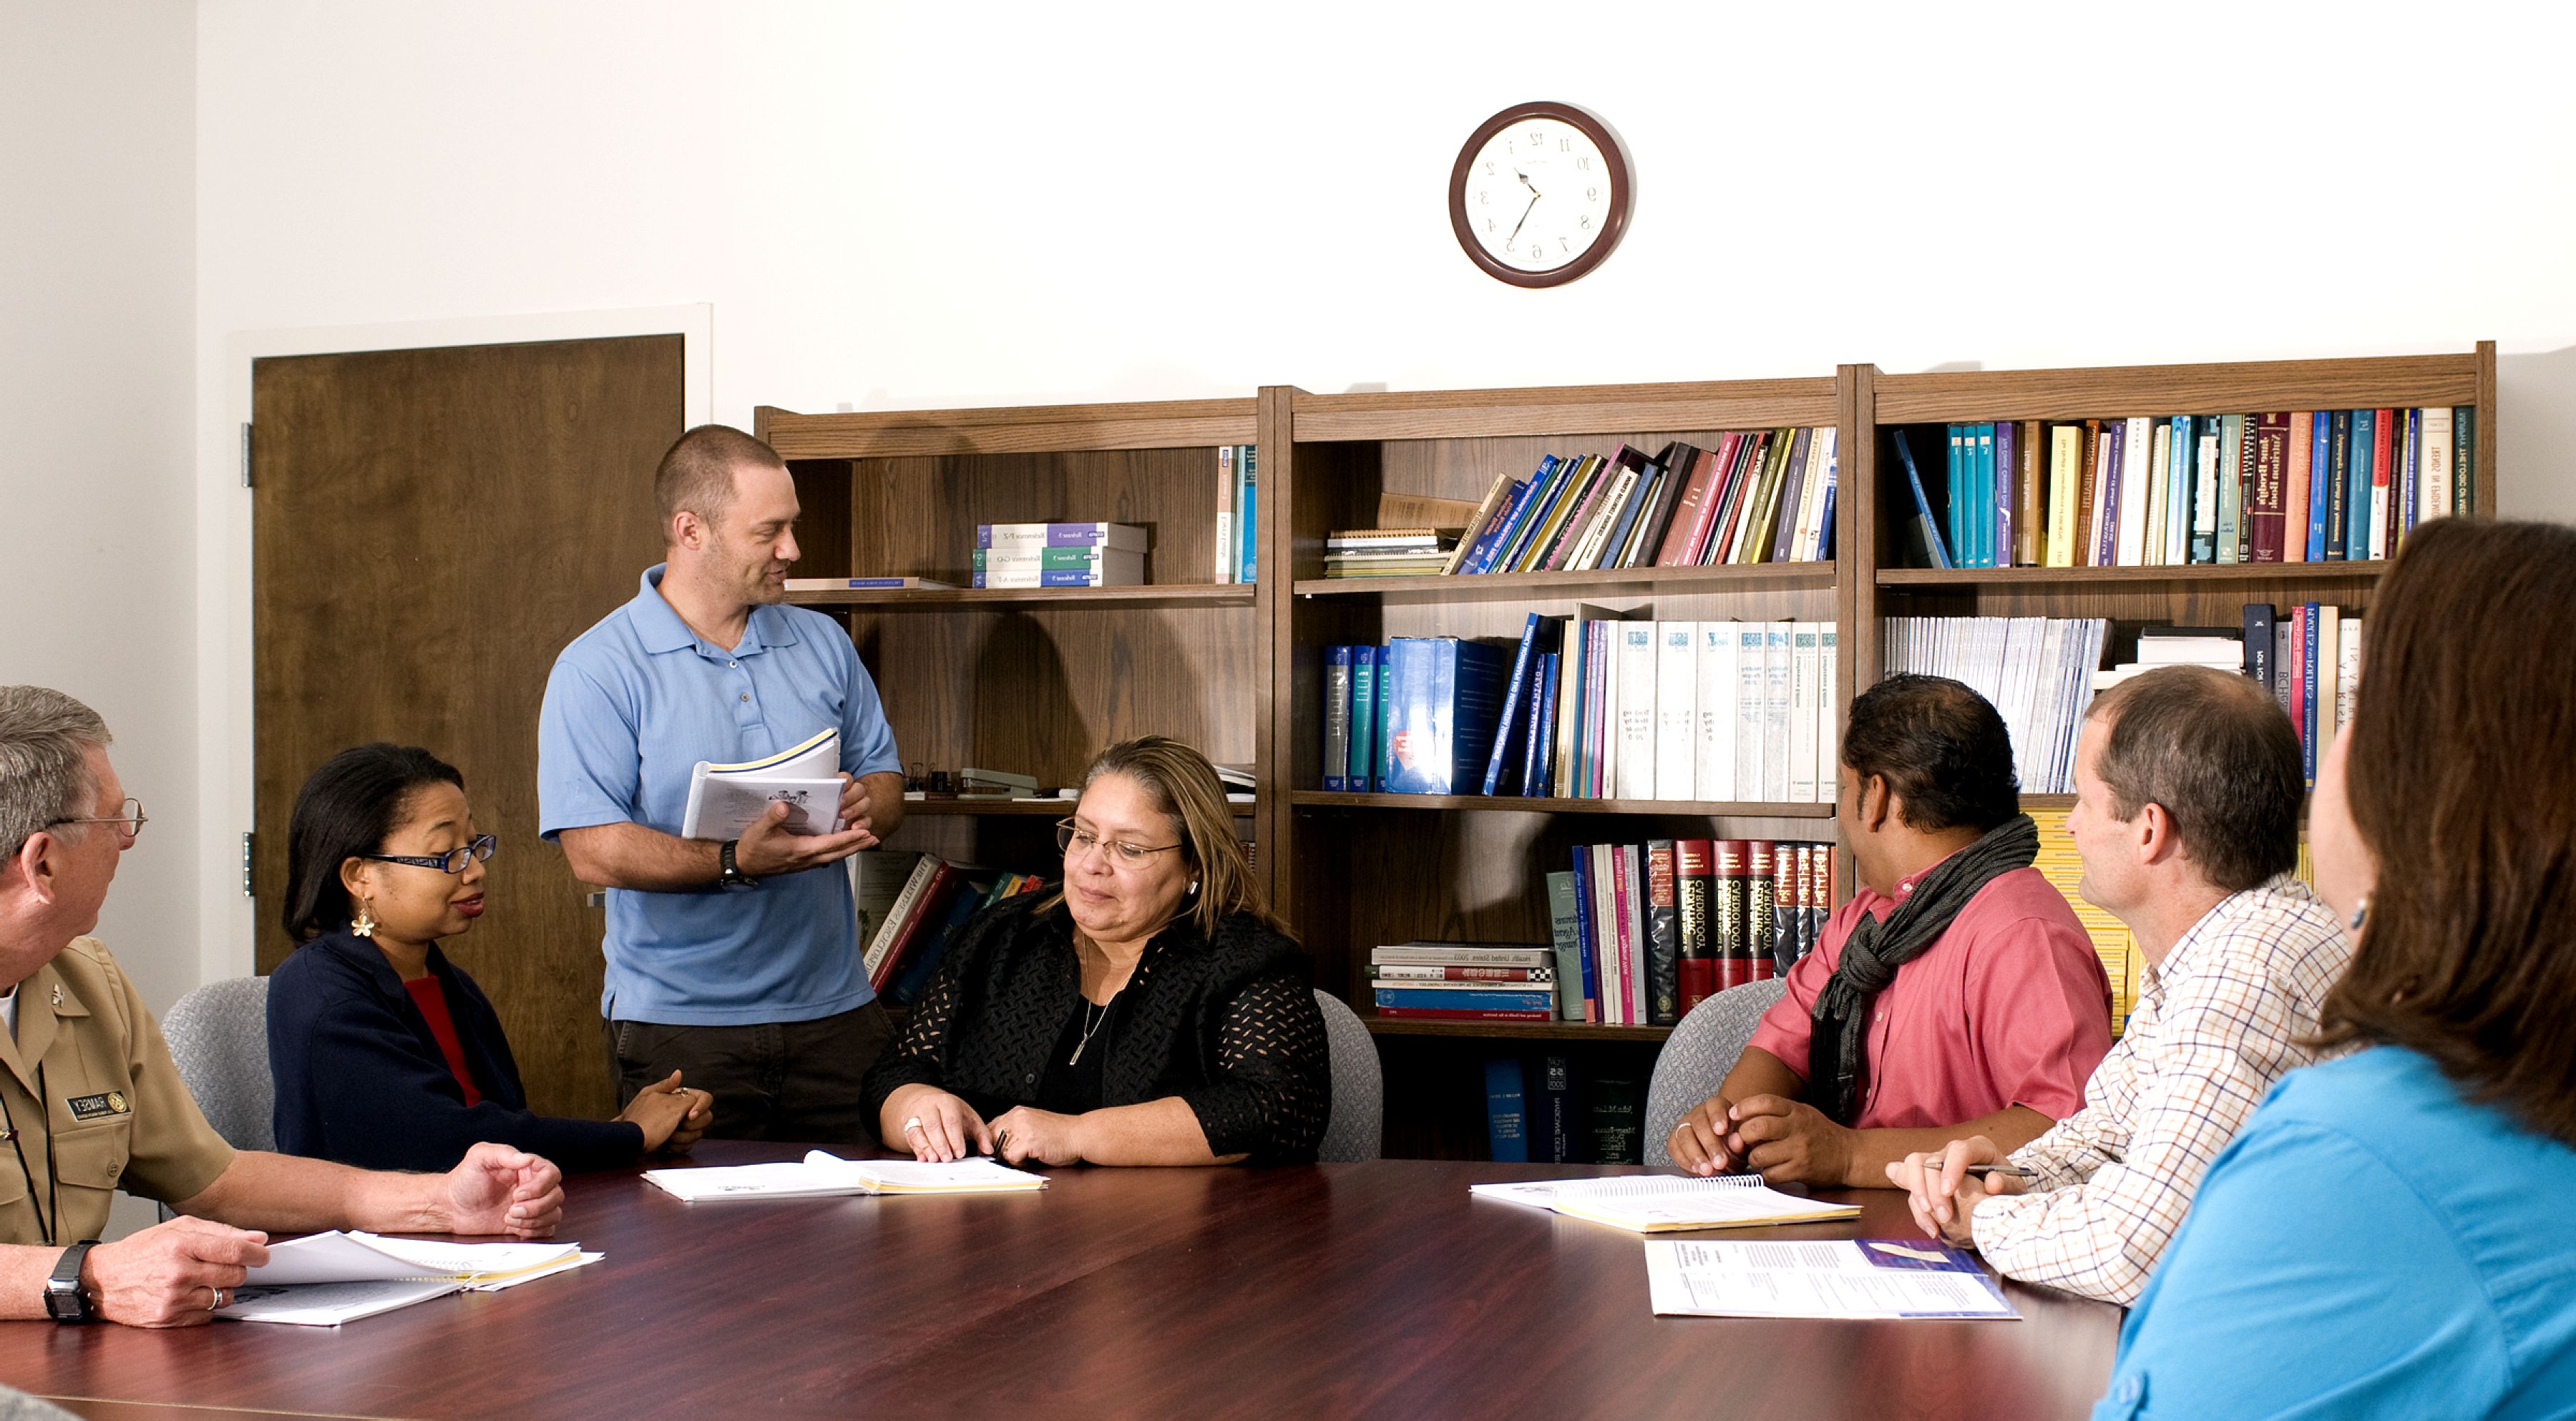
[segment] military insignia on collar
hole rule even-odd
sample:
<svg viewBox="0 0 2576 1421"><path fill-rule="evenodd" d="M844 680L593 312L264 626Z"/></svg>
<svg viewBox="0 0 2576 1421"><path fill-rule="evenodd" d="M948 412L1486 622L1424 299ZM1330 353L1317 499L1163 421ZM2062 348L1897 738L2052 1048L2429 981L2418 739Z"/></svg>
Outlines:
<svg viewBox="0 0 2576 1421"><path fill-rule="evenodd" d="M68 1098L66 1103L75 1121L87 1121L132 1113L127 1096L119 1090L104 1093Z"/></svg>

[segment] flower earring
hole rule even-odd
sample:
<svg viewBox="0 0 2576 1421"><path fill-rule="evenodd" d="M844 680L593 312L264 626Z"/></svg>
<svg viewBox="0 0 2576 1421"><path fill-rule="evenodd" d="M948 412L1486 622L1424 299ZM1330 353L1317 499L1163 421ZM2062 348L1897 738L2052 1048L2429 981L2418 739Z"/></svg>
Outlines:
<svg viewBox="0 0 2576 1421"><path fill-rule="evenodd" d="M371 905L362 902L351 925L352 934L362 939L372 937L377 925L371 914Z"/></svg>

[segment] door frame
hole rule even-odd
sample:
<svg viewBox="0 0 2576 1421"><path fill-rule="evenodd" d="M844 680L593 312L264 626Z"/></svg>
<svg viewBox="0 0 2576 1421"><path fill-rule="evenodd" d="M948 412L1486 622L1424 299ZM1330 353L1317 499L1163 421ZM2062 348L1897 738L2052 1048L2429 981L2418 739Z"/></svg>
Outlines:
<svg viewBox="0 0 2576 1421"><path fill-rule="evenodd" d="M252 504L241 478L241 425L253 422L252 362L273 357L676 334L683 338L683 423L690 427L713 421L714 306L701 304L237 332L227 337L221 370L220 418L200 428L196 619L199 822L203 825L198 871L198 983L252 974L255 963L255 906L242 889L241 835L254 823Z"/></svg>

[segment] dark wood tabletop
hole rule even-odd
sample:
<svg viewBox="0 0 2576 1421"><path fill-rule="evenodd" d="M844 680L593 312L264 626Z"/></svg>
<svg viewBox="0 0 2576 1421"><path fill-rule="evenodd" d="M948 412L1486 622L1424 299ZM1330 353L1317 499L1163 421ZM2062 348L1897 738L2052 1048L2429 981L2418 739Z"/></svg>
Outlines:
<svg viewBox="0 0 2576 1421"><path fill-rule="evenodd" d="M1347 1416L1659 1416L2056 1418L2083 1416L2109 1378L2120 1310L2043 1289L2006 1285L2023 1321L1830 1322L1653 1317L1638 1236L1510 1204L1470 1199L1469 1183L1601 1172L1581 1168L1393 1160L1284 1169L1062 1169L1039 1195L680 1203L625 1173L572 1179L561 1238L607 1254L602 1263L497 1294L453 1296L333 1329L228 1323L173 1332L0 1323L0 1378L102 1421L230 1412L380 1417L935 1414ZM1854 1190L1861 1218L1729 1237L1911 1236L1900 1194ZM702 1164L796 1157L793 1147L705 1141Z"/></svg>

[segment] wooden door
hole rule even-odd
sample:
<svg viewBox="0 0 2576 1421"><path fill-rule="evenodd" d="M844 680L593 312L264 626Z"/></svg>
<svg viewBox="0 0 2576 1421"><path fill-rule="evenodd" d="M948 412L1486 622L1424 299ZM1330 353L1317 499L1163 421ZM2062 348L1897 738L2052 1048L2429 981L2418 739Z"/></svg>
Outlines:
<svg viewBox="0 0 2576 1421"><path fill-rule="evenodd" d="M682 337L672 335L274 358L254 363L255 886L258 970L271 971L292 947L282 927L288 815L303 780L334 752L376 739L423 746L462 770L479 827L500 839L486 891L489 910L471 932L444 945L495 1002L537 1111L603 1117L615 1110L597 1026L603 920L557 850L537 837L536 758L538 708L553 659L568 641L633 595L639 573L661 555L650 481L658 458L684 426Z"/></svg>

